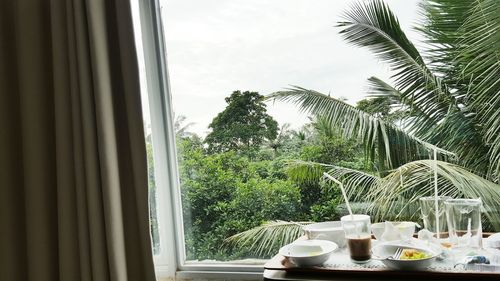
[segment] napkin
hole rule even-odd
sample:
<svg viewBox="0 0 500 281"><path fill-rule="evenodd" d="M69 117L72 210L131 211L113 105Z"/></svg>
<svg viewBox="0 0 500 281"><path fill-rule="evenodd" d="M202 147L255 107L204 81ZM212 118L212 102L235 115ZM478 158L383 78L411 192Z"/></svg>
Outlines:
<svg viewBox="0 0 500 281"><path fill-rule="evenodd" d="M423 229L418 232L418 239L424 241L431 242L435 242L434 239L434 234L428 230L427 229Z"/></svg>
<svg viewBox="0 0 500 281"><path fill-rule="evenodd" d="M386 221L384 231L381 237L381 240L384 241L388 241L401 240L400 230L396 227L393 223Z"/></svg>

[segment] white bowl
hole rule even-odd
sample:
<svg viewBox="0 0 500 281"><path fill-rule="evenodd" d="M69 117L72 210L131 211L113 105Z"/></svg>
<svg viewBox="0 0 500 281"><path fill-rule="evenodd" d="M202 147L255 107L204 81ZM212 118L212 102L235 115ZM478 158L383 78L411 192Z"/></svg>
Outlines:
<svg viewBox="0 0 500 281"><path fill-rule="evenodd" d="M395 236L394 234L394 239L390 239L389 241L402 240L408 240L413 237L415 230L415 223L413 222L407 222L403 221L405 222L391 222L394 226L397 232ZM376 239L380 241L383 241L382 237L384 233L386 225L385 221L380 223L376 223L371 225L372 232Z"/></svg>
<svg viewBox="0 0 500 281"><path fill-rule="evenodd" d="M401 270L423 270L431 266L434 261L435 263L436 257L441 253L434 248L426 247L417 247L403 243L399 242L401 243L387 242L378 244L372 248L372 258L381 260L386 266L392 269ZM409 249L414 249L425 252L431 256L429 258L414 260L404 260L388 258L394 255L398 248Z"/></svg>
<svg viewBox="0 0 500 281"><path fill-rule="evenodd" d="M279 254L288 258L290 261L298 266L312 266L319 265L323 264L338 247L336 243L330 241L322 240L299 240L301 241L296 241L283 247L279 250Z"/></svg>
<svg viewBox="0 0 500 281"><path fill-rule="evenodd" d="M326 240L331 241L337 244L341 248L345 246L346 242L345 233L343 229L340 221L328 221L330 222L325 222L310 224L303 227L303 229L308 239L322 240Z"/></svg>

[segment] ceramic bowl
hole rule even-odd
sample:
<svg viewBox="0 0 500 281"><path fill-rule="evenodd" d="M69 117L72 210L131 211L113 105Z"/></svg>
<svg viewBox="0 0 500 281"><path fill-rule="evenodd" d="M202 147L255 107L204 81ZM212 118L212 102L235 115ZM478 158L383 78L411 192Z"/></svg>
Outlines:
<svg viewBox="0 0 500 281"><path fill-rule="evenodd" d="M408 240L413 237L413 236L415 232L415 223L413 222L391 222L394 226L398 234L394 240ZM371 225L372 232L375 237L378 241L382 241L382 237L385 230L386 225L385 221L380 223L376 223Z"/></svg>
<svg viewBox="0 0 500 281"><path fill-rule="evenodd" d="M328 221L330 222L325 222L310 224L303 227L303 229L308 239L322 240L326 240L331 241L337 244L341 248L345 246L346 242L345 233L343 229L340 221Z"/></svg>
<svg viewBox="0 0 500 281"><path fill-rule="evenodd" d="M372 258L381 260L387 267L392 269L399 270L424 270L433 264L440 252L435 249L426 247L416 247L412 245L408 245L403 243L386 242L378 244L372 248ZM408 260L394 259L390 258L395 254L398 248L409 249L415 249L426 253L431 256L424 259L412 260Z"/></svg>
<svg viewBox="0 0 500 281"><path fill-rule="evenodd" d="M299 240L301 241L296 241L283 247L279 250L279 254L288 258L295 265L303 267L314 266L323 264L338 247L336 243L330 241L324 240Z"/></svg>

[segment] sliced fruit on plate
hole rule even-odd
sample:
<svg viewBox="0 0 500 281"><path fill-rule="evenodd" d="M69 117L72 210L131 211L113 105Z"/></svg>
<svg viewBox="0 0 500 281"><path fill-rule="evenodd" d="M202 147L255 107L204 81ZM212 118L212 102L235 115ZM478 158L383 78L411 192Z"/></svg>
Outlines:
<svg viewBox="0 0 500 281"><path fill-rule="evenodd" d="M430 257L432 256L427 253L419 250L413 249L404 249L401 254L400 257L401 260L414 260L425 259Z"/></svg>

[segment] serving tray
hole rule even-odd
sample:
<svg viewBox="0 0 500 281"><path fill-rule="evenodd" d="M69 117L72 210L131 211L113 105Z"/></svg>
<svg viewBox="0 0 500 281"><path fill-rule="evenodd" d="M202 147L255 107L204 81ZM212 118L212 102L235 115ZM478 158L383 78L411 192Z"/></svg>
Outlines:
<svg viewBox="0 0 500 281"><path fill-rule="evenodd" d="M435 262L432 266L425 270L419 271L401 271L388 269L381 261L376 260L372 260L364 264L355 264L350 260L347 248L341 248L332 254L328 260L322 266L306 267L299 267L293 264L286 258L280 255L275 256L264 265L265 270L278 270L293 273L321 274L348 275L350 276L357 275L377 277L386 276L399 277L411 275L414 278L419 276L423 278L430 277L461 280L467 279L484 280L500 280L500 272L489 272L480 270L481 267L470 267L466 270L463 266L455 267L455 262L448 260L440 260Z"/></svg>

